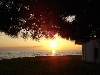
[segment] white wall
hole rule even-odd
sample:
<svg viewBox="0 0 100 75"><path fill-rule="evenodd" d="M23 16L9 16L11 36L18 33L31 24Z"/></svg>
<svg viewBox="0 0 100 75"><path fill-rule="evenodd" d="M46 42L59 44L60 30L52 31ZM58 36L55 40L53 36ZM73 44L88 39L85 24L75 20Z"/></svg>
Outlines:
<svg viewBox="0 0 100 75"><path fill-rule="evenodd" d="M83 54L84 52L83 59L85 61L90 62L94 62L94 41L90 41L87 43L85 43L82 45L84 49L83 52L84 50Z"/></svg>
<svg viewBox="0 0 100 75"><path fill-rule="evenodd" d="M83 44L82 47L82 58L84 61L91 62L100 62L100 43L94 40L92 40L88 42ZM98 57L95 58L95 55L94 57L95 53L94 51L96 47L97 49L98 47Z"/></svg>
<svg viewBox="0 0 100 75"><path fill-rule="evenodd" d="M99 56L98 60L99 60L98 62L100 62L100 48L100 44L99 42L98 49L98 58Z"/></svg>
<svg viewBox="0 0 100 75"><path fill-rule="evenodd" d="M86 61L89 62L94 62L94 41L89 41L91 42L86 43L86 53L85 51L86 55L85 53L86 57Z"/></svg>
<svg viewBox="0 0 100 75"><path fill-rule="evenodd" d="M100 43L95 41L95 48L98 48L98 57L95 58L95 62L100 62Z"/></svg>

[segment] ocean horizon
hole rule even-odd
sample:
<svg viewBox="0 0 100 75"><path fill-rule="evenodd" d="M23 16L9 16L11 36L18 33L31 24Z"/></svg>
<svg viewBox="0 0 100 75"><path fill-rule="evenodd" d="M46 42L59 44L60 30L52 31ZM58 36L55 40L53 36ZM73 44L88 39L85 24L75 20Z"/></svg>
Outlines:
<svg viewBox="0 0 100 75"><path fill-rule="evenodd" d="M52 51L52 50L0 50L0 60L5 59L19 58L27 57L31 57L42 56L60 56L73 55L82 55L82 50L55 50L54 54Z"/></svg>

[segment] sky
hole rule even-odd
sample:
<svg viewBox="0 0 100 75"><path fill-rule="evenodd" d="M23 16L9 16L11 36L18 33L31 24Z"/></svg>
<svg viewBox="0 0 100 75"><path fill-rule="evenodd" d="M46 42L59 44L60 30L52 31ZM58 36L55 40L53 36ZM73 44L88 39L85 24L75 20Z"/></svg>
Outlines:
<svg viewBox="0 0 100 75"><path fill-rule="evenodd" d="M81 48L83 47L80 45L75 44L75 42L73 41L71 41L64 39L61 38L56 35L55 39L51 39L53 40L49 39L42 38L38 41L36 41L29 38L27 39L26 40L20 37L21 38L13 38L9 36L2 34L0 34L0 50L54 50L52 49L57 50L83 50Z"/></svg>

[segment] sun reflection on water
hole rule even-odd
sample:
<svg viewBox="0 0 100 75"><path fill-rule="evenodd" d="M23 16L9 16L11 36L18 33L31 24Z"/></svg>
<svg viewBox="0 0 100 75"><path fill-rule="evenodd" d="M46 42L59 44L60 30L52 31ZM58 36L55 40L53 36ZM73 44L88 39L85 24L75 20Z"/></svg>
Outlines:
<svg viewBox="0 0 100 75"><path fill-rule="evenodd" d="M56 51L54 50L52 50L52 56L55 56Z"/></svg>

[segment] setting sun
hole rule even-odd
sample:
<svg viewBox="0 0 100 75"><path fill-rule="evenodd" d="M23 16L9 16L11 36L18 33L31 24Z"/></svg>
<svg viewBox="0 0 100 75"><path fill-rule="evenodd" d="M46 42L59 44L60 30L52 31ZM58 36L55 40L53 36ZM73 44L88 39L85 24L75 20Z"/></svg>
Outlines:
<svg viewBox="0 0 100 75"><path fill-rule="evenodd" d="M57 46L57 42L53 41L51 42L50 43L50 47L52 48L56 48Z"/></svg>

